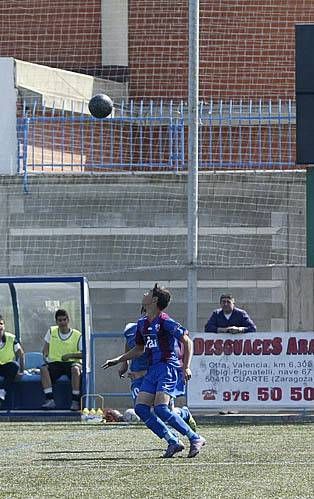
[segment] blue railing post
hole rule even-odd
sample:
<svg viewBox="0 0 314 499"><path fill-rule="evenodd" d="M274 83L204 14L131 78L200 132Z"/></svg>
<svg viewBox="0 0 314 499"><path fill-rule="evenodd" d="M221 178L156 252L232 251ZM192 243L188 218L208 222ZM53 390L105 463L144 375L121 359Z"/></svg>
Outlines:
<svg viewBox="0 0 314 499"><path fill-rule="evenodd" d="M202 167L203 163L203 119L204 107L204 103L205 102L201 101L199 107L199 167Z"/></svg>
<svg viewBox="0 0 314 499"><path fill-rule="evenodd" d="M25 194L29 194L28 179L28 172L27 168L28 154L28 142L29 130L30 118L26 117L23 120L23 173L23 189Z"/></svg>
<svg viewBox="0 0 314 499"><path fill-rule="evenodd" d="M185 166L185 136L184 117L184 110L183 101L181 101L180 108L180 136L181 140L180 141L181 146L180 151L180 158L181 170L183 170Z"/></svg>
<svg viewBox="0 0 314 499"><path fill-rule="evenodd" d="M242 109L242 98L239 103L239 123L238 127L239 131L238 138L238 160L240 165L242 165L242 116L243 118Z"/></svg>
<svg viewBox="0 0 314 499"><path fill-rule="evenodd" d="M141 101L140 104L140 126L139 124L140 130L139 137L140 143L139 141L140 146L139 157L139 166L143 165L143 101Z"/></svg>
<svg viewBox="0 0 314 499"><path fill-rule="evenodd" d="M230 100L229 105L228 122L229 142L229 165L232 166L233 162L233 145L232 141L233 135L232 124L233 102L234 101Z"/></svg>
<svg viewBox="0 0 314 499"><path fill-rule="evenodd" d="M209 130L209 145L208 143L209 151L209 167L213 167L213 119L214 108L213 99L211 99L208 112L209 114L208 122Z"/></svg>
<svg viewBox="0 0 314 499"><path fill-rule="evenodd" d="M290 99L288 102L288 164L293 164L292 159L292 134L291 130L292 122L292 103Z"/></svg>
<svg viewBox="0 0 314 499"><path fill-rule="evenodd" d="M152 168L153 164L153 157L154 159L153 150L153 122L154 118L153 113L154 111L153 102L154 101L150 100L150 105L149 112L150 110L149 123L149 167Z"/></svg>
<svg viewBox="0 0 314 499"><path fill-rule="evenodd" d="M219 166L222 167L223 165L223 102L224 101L220 100L219 105Z"/></svg>
<svg viewBox="0 0 314 499"><path fill-rule="evenodd" d="M129 136L130 146L129 144L130 150L129 154L130 160L130 166L133 167L134 161L134 154L133 135L133 122L134 106L134 102L135 101L131 100L130 105L130 117L129 132Z"/></svg>
<svg viewBox="0 0 314 499"><path fill-rule="evenodd" d="M259 102L258 113L258 161L260 168L262 165L262 101L260 98Z"/></svg>
<svg viewBox="0 0 314 499"><path fill-rule="evenodd" d="M248 115L249 123L249 128L248 147L248 159L249 167L252 167L252 124L252 100L250 100L249 103L249 111Z"/></svg>
<svg viewBox="0 0 314 499"><path fill-rule="evenodd" d="M173 167L173 106L172 108L173 103L174 102L170 101L169 112L169 165L172 169Z"/></svg>
<svg viewBox="0 0 314 499"><path fill-rule="evenodd" d="M278 162L280 166L282 163L282 129L281 131L282 124L282 120L281 111L282 113L281 99L279 99L278 104Z"/></svg>
<svg viewBox="0 0 314 499"><path fill-rule="evenodd" d="M268 165L269 167L272 163L272 132L271 128L272 122L272 102L273 101L269 100L268 105L268 147L269 145L268 152L268 161L269 163Z"/></svg>

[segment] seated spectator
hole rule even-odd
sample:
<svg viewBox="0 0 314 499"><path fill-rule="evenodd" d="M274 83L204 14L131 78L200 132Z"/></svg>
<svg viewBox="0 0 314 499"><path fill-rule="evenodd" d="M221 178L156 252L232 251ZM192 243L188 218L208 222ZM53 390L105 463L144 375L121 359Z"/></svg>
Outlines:
<svg viewBox="0 0 314 499"><path fill-rule="evenodd" d="M220 333L231 333L235 334L239 333L256 332L256 326L245 310L240 309L235 307L235 300L231 294L223 294L220 298L220 303L221 307L213 312L204 328L205 332Z"/></svg>
<svg viewBox="0 0 314 499"><path fill-rule="evenodd" d="M24 352L20 344L16 339L15 335L6 331L5 330L5 321L2 315L0 315L0 374L4 379L3 388L0 389L0 408L3 401L4 401L8 390L19 373L23 375L24 369Z"/></svg>
<svg viewBox="0 0 314 499"><path fill-rule="evenodd" d="M72 388L72 403L70 409L75 411L80 409L80 390L82 366L82 336L80 331L69 328L69 317L66 310L58 309L55 314L56 326L50 327L44 339L43 353L46 363L41 368L41 380L46 399L42 407L44 409L55 409L56 405L53 397L52 384L59 379L62 375L66 375L71 380Z"/></svg>

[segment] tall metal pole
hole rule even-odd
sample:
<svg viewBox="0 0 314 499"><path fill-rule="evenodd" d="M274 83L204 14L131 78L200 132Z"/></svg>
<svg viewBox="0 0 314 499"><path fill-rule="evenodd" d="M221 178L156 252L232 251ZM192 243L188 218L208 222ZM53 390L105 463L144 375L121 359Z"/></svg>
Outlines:
<svg viewBox="0 0 314 499"><path fill-rule="evenodd" d="M198 251L198 129L199 117L198 113L199 93L199 0L189 0L189 67L188 112L188 238L188 278L187 301L187 326L190 331L197 331L197 273Z"/></svg>

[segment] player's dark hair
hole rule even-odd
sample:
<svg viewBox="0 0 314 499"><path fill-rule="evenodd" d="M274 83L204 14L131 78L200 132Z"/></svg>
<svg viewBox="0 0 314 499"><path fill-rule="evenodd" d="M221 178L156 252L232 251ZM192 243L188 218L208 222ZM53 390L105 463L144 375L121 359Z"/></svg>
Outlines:
<svg viewBox="0 0 314 499"><path fill-rule="evenodd" d="M168 305L171 299L171 295L169 291L167 289L159 287L158 283L156 283L152 291L152 296L155 297L155 296L158 298L157 303L157 307L161 310L165 309Z"/></svg>
<svg viewBox="0 0 314 499"><path fill-rule="evenodd" d="M222 294L220 297L220 302L224 299L228 299L234 301L234 298L232 294Z"/></svg>
<svg viewBox="0 0 314 499"><path fill-rule="evenodd" d="M5 321L4 316L1 314L0 315L0 321L1 319L4 323Z"/></svg>
<svg viewBox="0 0 314 499"><path fill-rule="evenodd" d="M56 320L60 317L65 317L69 319L69 317L67 311L64 309L58 309L55 314L55 320L58 321Z"/></svg>

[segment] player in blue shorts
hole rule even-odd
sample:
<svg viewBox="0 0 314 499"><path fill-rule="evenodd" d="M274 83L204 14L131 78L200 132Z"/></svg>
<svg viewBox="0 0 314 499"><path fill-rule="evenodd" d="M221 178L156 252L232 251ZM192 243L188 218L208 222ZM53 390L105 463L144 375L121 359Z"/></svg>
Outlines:
<svg viewBox="0 0 314 499"><path fill-rule="evenodd" d="M107 361L101 366L105 369L125 361L134 359L141 356L144 352L147 353L149 366L148 370L144 377L136 402L135 411L148 428L160 438L167 440L168 446L163 457L170 458L184 450L184 445L178 438L176 434L169 429L167 424L189 439L190 443L189 458L195 457L206 443L205 439L190 428L186 422L176 412L169 410L169 401L175 393L181 368L183 370L185 381L191 379L192 374L190 368L192 353L192 342L188 336L187 330L177 322L170 318L163 310L168 306L171 296L169 291L155 284L153 289L143 295L142 305L145 310L145 316L140 318L137 324L135 347L129 351L113 359ZM183 343L185 353L182 368L178 357L177 340ZM153 405L154 411L150 411Z"/></svg>
<svg viewBox="0 0 314 499"><path fill-rule="evenodd" d="M144 352L141 356L134 359L130 362L130 364L126 361L123 362L119 370L119 376L123 377L125 373L129 370L128 375L131 381L131 393L134 405L142 383L144 377L147 372L148 366L148 361L147 354ZM129 351L135 347L135 339L137 328L137 323L130 323L126 325L124 332L125 342L125 352Z"/></svg>
<svg viewBox="0 0 314 499"><path fill-rule="evenodd" d="M140 390L142 382L147 371L148 367L148 357L145 352L139 357L134 359L129 363L126 361L123 362L119 370L119 376L122 377L128 372L128 377L131 381L131 393L134 405L135 405L137 396ZM170 401L169 406L171 410L175 410L187 423L196 432L196 423L190 411L187 406L183 406L182 408L174 407L174 399L181 396L184 396L186 391L186 384L184 378L182 368L181 370L173 398ZM135 340L137 328L137 323L130 323L126 325L124 332L125 342L125 353L135 347ZM178 352L178 357L182 363L184 352L182 347L182 343L178 342L177 346ZM142 310L141 315L145 312Z"/></svg>

